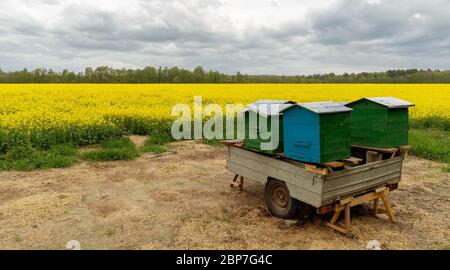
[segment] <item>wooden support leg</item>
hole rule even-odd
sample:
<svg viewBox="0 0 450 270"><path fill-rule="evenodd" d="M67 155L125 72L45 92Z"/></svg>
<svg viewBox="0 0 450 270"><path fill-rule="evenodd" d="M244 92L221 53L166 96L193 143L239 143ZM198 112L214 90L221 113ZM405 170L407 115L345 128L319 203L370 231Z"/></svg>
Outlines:
<svg viewBox="0 0 450 270"><path fill-rule="evenodd" d="M352 237L351 230L351 207L364 203L368 203L373 201L373 212L376 216L379 210L379 200L381 199L383 203L386 212L391 222L395 223L393 210L389 204L388 199L389 190L386 186L375 190L375 192L366 193L357 197L351 197L340 200L340 202L334 205L334 213L332 219L327 224L327 226L348 236ZM340 226L336 225L339 216L342 211L344 211L344 226Z"/></svg>
<svg viewBox="0 0 450 270"><path fill-rule="evenodd" d="M378 213L378 211L379 199L377 198L373 200L373 213L375 217Z"/></svg>
<svg viewBox="0 0 450 270"><path fill-rule="evenodd" d="M340 215L341 211L335 211L335 212L330 222L331 224L335 224L337 221Z"/></svg>
<svg viewBox="0 0 450 270"><path fill-rule="evenodd" d="M339 217L341 212L342 212L342 208L341 210L335 209L335 211L331 220L327 224L327 226L331 228L344 234L347 234L348 232L348 230L334 224L337 222L337 221Z"/></svg>
<svg viewBox="0 0 450 270"><path fill-rule="evenodd" d="M388 191L386 191L380 194L380 195L384 205L384 207L389 218L392 223L395 223L394 215L393 210L390 205L387 197Z"/></svg>
<svg viewBox="0 0 450 270"><path fill-rule="evenodd" d="M241 176L240 177L239 185L238 186L240 191L244 190L243 189L244 178L245 177Z"/></svg>
<svg viewBox="0 0 450 270"><path fill-rule="evenodd" d="M234 187L234 183L235 183L239 175L237 173L234 177L234 178L230 184L230 187Z"/></svg>
<svg viewBox="0 0 450 270"><path fill-rule="evenodd" d="M351 218L350 211L350 206L351 205L347 204L345 206L345 226L348 231L350 230L350 224L351 226L350 222Z"/></svg>

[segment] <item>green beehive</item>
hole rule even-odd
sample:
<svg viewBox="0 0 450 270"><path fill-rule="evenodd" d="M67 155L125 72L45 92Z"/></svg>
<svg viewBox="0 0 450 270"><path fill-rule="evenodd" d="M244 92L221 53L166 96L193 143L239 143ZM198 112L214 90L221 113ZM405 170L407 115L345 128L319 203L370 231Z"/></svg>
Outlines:
<svg viewBox="0 0 450 270"><path fill-rule="evenodd" d="M381 148L387 148L403 146L408 144L408 108L415 105L406 101L392 97L375 97L371 98L363 98L345 105L353 109L351 116L351 144L365 146Z"/></svg>
<svg viewBox="0 0 450 270"><path fill-rule="evenodd" d="M251 150L272 154L283 152L283 118L281 111L296 103L288 100L259 100L249 105L240 112L243 114L245 126L244 148ZM275 137L274 132L271 128L272 121L276 116L278 119L278 143L272 139ZM261 137L261 120L267 123L267 130L270 134L270 138L268 139ZM263 150L260 145L263 143L267 144L272 141L272 145L271 150ZM251 126L251 119L255 119L254 126Z"/></svg>

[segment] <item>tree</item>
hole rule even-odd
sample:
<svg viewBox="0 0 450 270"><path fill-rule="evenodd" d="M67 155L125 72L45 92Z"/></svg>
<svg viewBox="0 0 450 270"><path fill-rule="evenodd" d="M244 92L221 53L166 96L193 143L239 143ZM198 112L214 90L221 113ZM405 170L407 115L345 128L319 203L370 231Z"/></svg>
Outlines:
<svg viewBox="0 0 450 270"><path fill-rule="evenodd" d="M205 81L205 73L202 67L201 66L197 66L194 70L193 72L194 82L199 83L204 83Z"/></svg>

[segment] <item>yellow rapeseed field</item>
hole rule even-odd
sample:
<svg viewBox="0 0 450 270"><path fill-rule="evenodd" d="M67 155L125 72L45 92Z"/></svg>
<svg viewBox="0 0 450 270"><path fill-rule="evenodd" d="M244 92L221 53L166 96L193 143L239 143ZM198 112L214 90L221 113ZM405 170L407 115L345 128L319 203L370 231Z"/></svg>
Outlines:
<svg viewBox="0 0 450 270"><path fill-rule="evenodd" d="M298 102L315 101L352 101L365 96L394 96L415 103L417 107L411 108L411 118L421 118L429 116L439 116L450 120L450 85L373 85L333 85L329 84L313 85L306 84L302 85L252 84L238 85L198 84L188 85L158 84L142 85L120 84L97 85L93 84L31 84L9 85L0 85L0 139L6 142L17 144L31 140L38 145L43 141L43 145L67 141L95 142L98 137L107 137L108 133L122 127L138 133L145 133L147 124L167 121L173 105L180 103L193 104L193 96L202 96L204 103L218 103L222 105L229 103L239 103L246 104L258 99L290 99Z"/></svg>

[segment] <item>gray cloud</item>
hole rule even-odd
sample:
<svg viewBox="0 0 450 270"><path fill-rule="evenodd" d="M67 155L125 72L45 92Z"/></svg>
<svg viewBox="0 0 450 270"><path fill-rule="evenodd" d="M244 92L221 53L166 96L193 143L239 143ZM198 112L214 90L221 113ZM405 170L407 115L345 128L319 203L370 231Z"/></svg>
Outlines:
<svg viewBox="0 0 450 270"><path fill-rule="evenodd" d="M356 0L312 1L277 0L255 1L249 6L226 0L217 1L197 0L184 1L142 0L118 1L57 0L23 1L3 0L0 4L0 67L5 70L41 67L82 69L86 66L110 65L116 67L142 67L146 65L178 66L192 68L198 65L227 72L290 74L325 72L344 72L382 70L390 68L433 68L448 69L450 65L450 4L443 0L418 1L394 0Z"/></svg>

